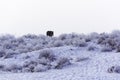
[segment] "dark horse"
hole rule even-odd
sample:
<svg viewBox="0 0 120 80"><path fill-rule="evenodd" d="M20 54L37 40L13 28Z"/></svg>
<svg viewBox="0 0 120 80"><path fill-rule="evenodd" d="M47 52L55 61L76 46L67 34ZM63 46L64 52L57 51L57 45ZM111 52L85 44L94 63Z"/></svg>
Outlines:
<svg viewBox="0 0 120 80"><path fill-rule="evenodd" d="M54 32L52 31L47 31L46 34L47 36L52 37L54 34Z"/></svg>

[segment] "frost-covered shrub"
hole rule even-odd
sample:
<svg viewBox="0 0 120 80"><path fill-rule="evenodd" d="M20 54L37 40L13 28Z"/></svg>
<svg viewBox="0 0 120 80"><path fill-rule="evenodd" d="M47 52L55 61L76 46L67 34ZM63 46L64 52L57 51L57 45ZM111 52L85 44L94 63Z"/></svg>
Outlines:
<svg viewBox="0 0 120 80"><path fill-rule="evenodd" d="M22 72L34 72L35 65L36 67L38 64L37 60L29 60L29 58L27 62L26 60L23 65Z"/></svg>
<svg viewBox="0 0 120 80"><path fill-rule="evenodd" d="M29 68L30 72L34 72L35 65L34 64L30 64L27 68ZM36 64L36 66L37 66L37 65Z"/></svg>
<svg viewBox="0 0 120 80"><path fill-rule="evenodd" d="M89 37L91 40L96 39L97 39L101 36L97 33L95 32L91 32L93 33L89 33L91 34L86 37L90 36Z"/></svg>
<svg viewBox="0 0 120 80"><path fill-rule="evenodd" d="M37 36L33 34L26 34L28 35L24 35L23 37L29 39L33 39L37 38Z"/></svg>
<svg viewBox="0 0 120 80"><path fill-rule="evenodd" d="M25 62L23 65L22 72L34 72L35 65L36 67L37 65L37 61L27 61L29 62Z"/></svg>
<svg viewBox="0 0 120 80"><path fill-rule="evenodd" d="M18 44L25 44L24 38L21 37L16 39Z"/></svg>
<svg viewBox="0 0 120 80"><path fill-rule="evenodd" d="M39 44L38 46L38 44L33 47L33 51L40 50L44 48L43 46Z"/></svg>
<svg viewBox="0 0 120 80"><path fill-rule="evenodd" d="M101 51L104 52L111 52L112 50L112 48L108 46L103 46L105 47L102 47Z"/></svg>
<svg viewBox="0 0 120 80"><path fill-rule="evenodd" d="M3 70L5 66L2 64L0 64L0 70Z"/></svg>
<svg viewBox="0 0 120 80"><path fill-rule="evenodd" d="M59 36L58 39L63 40L65 40L67 38L67 34L63 34Z"/></svg>
<svg viewBox="0 0 120 80"><path fill-rule="evenodd" d="M109 68L108 68L107 72L110 73L120 73L120 66L113 66Z"/></svg>
<svg viewBox="0 0 120 80"><path fill-rule="evenodd" d="M114 66L113 66L107 69L108 74L109 73L113 73L114 71Z"/></svg>
<svg viewBox="0 0 120 80"><path fill-rule="evenodd" d="M42 72L48 70L48 67L44 65L40 64L36 66L35 65L34 72Z"/></svg>
<svg viewBox="0 0 120 80"><path fill-rule="evenodd" d="M72 59L73 61L78 62L85 61L91 59L88 57L77 57L74 59Z"/></svg>
<svg viewBox="0 0 120 80"><path fill-rule="evenodd" d="M15 57L13 56L20 54L18 52L10 50L8 50L4 56L4 58L10 58Z"/></svg>
<svg viewBox="0 0 120 80"><path fill-rule="evenodd" d="M120 52L120 46L117 46L116 51L119 52Z"/></svg>
<svg viewBox="0 0 120 80"><path fill-rule="evenodd" d="M12 44L6 43L4 43L3 48L6 49L11 49L12 48Z"/></svg>
<svg viewBox="0 0 120 80"><path fill-rule="evenodd" d="M39 64L46 65L50 63L51 61L50 60L43 57L44 58L39 59L38 62Z"/></svg>
<svg viewBox="0 0 120 80"><path fill-rule="evenodd" d="M47 49L40 51L39 59L43 58L48 59L52 61L55 60L55 56L52 51L53 50Z"/></svg>
<svg viewBox="0 0 120 80"><path fill-rule="evenodd" d="M17 50L19 53L27 53L28 51L25 47L24 49L22 48L21 50L21 48Z"/></svg>
<svg viewBox="0 0 120 80"><path fill-rule="evenodd" d="M62 41L60 40L58 40L54 42L53 46L56 47L60 47L64 45Z"/></svg>
<svg viewBox="0 0 120 80"><path fill-rule="evenodd" d="M73 40L73 43L72 41L73 46L82 47L86 47L87 45L88 44L84 41L86 40L81 39L83 40L80 40L77 38Z"/></svg>
<svg viewBox="0 0 120 80"><path fill-rule="evenodd" d="M98 44L104 44L105 37L104 39L104 37L100 37L98 40Z"/></svg>
<svg viewBox="0 0 120 80"><path fill-rule="evenodd" d="M14 64L9 64L11 65L6 65L3 70L3 71L16 72L21 72L22 68L22 66Z"/></svg>
<svg viewBox="0 0 120 80"><path fill-rule="evenodd" d="M36 66L37 64L37 60L32 60L28 59L28 60L24 62L23 67L25 67Z"/></svg>
<svg viewBox="0 0 120 80"><path fill-rule="evenodd" d="M16 38L12 35L7 34L7 35L0 36L0 40L2 41L6 41L11 40Z"/></svg>
<svg viewBox="0 0 120 80"><path fill-rule="evenodd" d="M110 35L111 39L112 38L120 37L120 30L116 30L112 31L112 33Z"/></svg>
<svg viewBox="0 0 120 80"><path fill-rule="evenodd" d="M106 39L109 38L109 35L105 33L104 33L100 34L100 35L98 39L98 42L96 43L101 44L105 44L106 43Z"/></svg>
<svg viewBox="0 0 120 80"><path fill-rule="evenodd" d="M57 38L60 40L73 39L79 37L79 35L75 33L70 33L72 34L62 34Z"/></svg>
<svg viewBox="0 0 120 80"><path fill-rule="evenodd" d="M115 40L110 38L106 40L108 41L107 42L109 45L110 46L114 47L116 44Z"/></svg>
<svg viewBox="0 0 120 80"><path fill-rule="evenodd" d="M22 71L22 72L26 73L24 72L33 72L31 69L26 67L27 68L23 68Z"/></svg>
<svg viewBox="0 0 120 80"><path fill-rule="evenodd" d="M69 46L71 46L73 41L71 40L73 39L68 39L64 40L64 45Z"/></svg>
<svg viewBox="0 0 120 80"><path fill-rule="evenodd" d="M71 33L70 35L69 33L70 39L78 38L79 36L79 35L75 33Z"/></svg>
<svg viewBox="0 0 120 80"><path fill-rule="evenodd" d="M59 69L63 68L63 67L71 64L68 58L67 58L61 57L63 58L59 58L56 62L58 64L54 67L57 69Z"/></svg>
<svg viewBox="0 0 120 80"><path fill-rule="evenodd" d="M90 51L94 51L98 48L96 47L91 45L89 46L88 46L87 50Z"/></svg>
<svg viewBox="0 0 120 80"><path fill-rule="evenodd" d="M85 39L85 42L91 42L98 39L99 38L99 34L94 32L92 33L91 33L85 36L83 39Z"/></svg>
<svg viewBox="0 0 120 80"><path fill-rule="evenodd" d="M61 40L71 39L71 38L70 34L62 34L57 38Z"/></svg>
<svg viewBox="0 0 120 80"><path fill-rule="evenodd" d="M108 34L102 34L102 35L100 35L100 37L98 38L98 44L102 45L102 46L106 46L104 47L105 49L103 49L103 51L111 51L111 48L112 50L117 50L117 52L119 52L119 48L118 45L120 44L120 41L119 40L120 40L120 38L118 37L118 35L113 37L113 36L111 36L111 34L108 35ZM114 34L115 35L115 34ZM106 47L107 46L107 47Z"/></svg>
<svg viewBox="0 0 120 80"><path fill-rule="evenodd" d="M113 49L115 49L117 44L117 41L113 40L115 39L110 38L106 38L102 43L102 45L108 46L112 48Z"/></svg>
<svg viewBox="0 0 120 80"><path fill-rule="evenodd" d="M90 42L91 40L91 39L88 35L85 39L85 42Z"/></svg>
<svg viewBox="0 0 120 80"><path fill-rule="evenodd" d="M1 57L5 56L6 52L2 50L0 52L0 57Z"/></svg>

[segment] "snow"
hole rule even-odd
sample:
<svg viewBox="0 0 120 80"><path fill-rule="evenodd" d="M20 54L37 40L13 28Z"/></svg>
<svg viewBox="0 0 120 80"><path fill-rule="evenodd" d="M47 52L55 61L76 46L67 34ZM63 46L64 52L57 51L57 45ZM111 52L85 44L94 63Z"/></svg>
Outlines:
<svg viewBox="0 0 120 80"><path fill-rule="evenodd" d="M119 71L115 73L115 69L116 69L120 70L120 31L116 32L114 32L109 34L103 33L101 34L93 33L89 35L80 34L82 35L74 34L64 34L58 37L48 37L44 35L38 35L40 36L32 35L27 35L17 38L13 36L9 35L3 36L0 37L0 80L118 80L120 79L120 75ZM114 68L112 72L107 72L112 68L110 67Z"/></svg>
<svg viewBox="0 0 120 80"><path fill-rule="evenodd" d="M110 67L114 65L119 65L120 63L120 53L110 52L106 52L86 51L80 48L76 47L66 46L68 47L51 48L50 48L56 55L61 56L71 57L72 59L81 58L89 58L88 60L76 62L76 60L72 60L72 65L67 66L62 69L54 69L48 70L44 72L26 73L20 73L2 72L0 74L0 80L119 80L120 78L120 74L114 73L108 73L107 70ZM5 59L1 59L0 62L1 63L7 64L11 62L12 63L16 63L16 65L19 61L20 63L21 64L23 60L22 57L24 57L25 54L21 54L17 59L12 58L4 60ZM34 56L35 59L36 54L34 54L40 51L33 51L35 52L28 53L25 55Z"/></svg>

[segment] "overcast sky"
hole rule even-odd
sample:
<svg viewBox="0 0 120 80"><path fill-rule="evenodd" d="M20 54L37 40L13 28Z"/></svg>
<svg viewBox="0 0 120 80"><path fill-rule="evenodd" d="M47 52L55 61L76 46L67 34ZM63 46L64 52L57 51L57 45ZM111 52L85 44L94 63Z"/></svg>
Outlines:
<svg viewBox="0 0 120 80"><path fill-rule="evenodd" d="M116 29L120 29L120 1L118 0L0 0L0 34L4 34L8 33L13 34L18 36L21 35L30 33L35 34L46 34L44 33L48 30L54 30L56 35L58 35L64 33L69 33L73 32L80 33L101 32L109 32Z"/></svg>

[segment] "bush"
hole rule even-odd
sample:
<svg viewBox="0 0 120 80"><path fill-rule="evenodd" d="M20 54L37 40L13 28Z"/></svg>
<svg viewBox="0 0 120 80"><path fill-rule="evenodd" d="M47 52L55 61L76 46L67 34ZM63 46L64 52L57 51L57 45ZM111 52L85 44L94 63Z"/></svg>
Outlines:
<svg viewBox="0 0 120 80"><path fill-rule="evenodd" d="M120 37L120 31L119 30L115 30L111 32L113 33L110 34L111 39L112 38Z"/></svg>
<svg viewBox="0 0 120 80"><path fill-rule="evenodd" d="M73 40L72 44L74 45L72 46L81 47L86 47L87 46L87 42L86 44L85 40L82 40L77 39Z"/></svg>
<svg viewBox="0 0 120 80"><path fill-rule="evenodd" d="M107 69L108 74L109 73L113 73L114 71L114 66L113 66Z"/></svg>
<svg viewBox="0 0 120 80"><path fill-rule="evenodd" d="M6 65L3 70L3 71L16 72L21 72L22 68L22 66L14 64L9 64L11 65Z"/></svg>
<svg viewBox="0 0 120 80"><path fill-rule="evenodd" d="M25 61L22 68L22 72L34 72L35 65L36 67L38 64L37 60L29 60L28 58L28 61Z"/></svg>
<svg viewBox="0 0 120 80"><path fill-rule="evenodd" d="M28 61L25 61L23 65L23 67L28 67L32 65L36 66L37 65L37 61L35 60L36 61L28 59Z"/></svg>
<svg viewBox="0 0 120 80"><path fill-rule="evenodd" d="M55 60L55 56L52 51L53 50L48 49L40 51L39 59L43 58L48 59L51 61Z"/></svg>
<svg viewBox="0 0 120 80"><path fill-rule="evenodd" d="M90 51L94 51L98 48L97 47L90 45L92 46L89 46L87 50Z"/></svg>
<svg viewBox="0 0 120 80"><path fill-rule="evenodd" d="M77 57L75 60L75 62L79 62L89 60L91 58L87 57Z"/></svg>
<svg viewBox="0 0 120 80"><path fill-rule="evenodd" d="M50 63L51 61L47 59L43 58L42 58L38 60L38 63L44 65L46 65Z"/></svg>
<svg viewBox="0 0 120 80"><path fill-rule="evenodd" d="M2 64L0 64L0 70L3 70L5 66Z"/></svg>
<svg viewBox="0 0 120 80"><path fill-rule="evenodd" d="M48 70L48 67L44 65L40 64L36 66L35 65L34 72L42 72Z"/></svg>
<svg viewBox="0 0 120 80"><path fill-rule="evenodd" d="M25 67L27 68L23 68L22 71L23 72L34 72L30 70L32 69Z"/></svg>
<svg viewBox="0 0 120 80"><path fill-rule="evenodd" d="M54 42L53 46L56 47L60 47L64 45L62 41L60 40L58 40Z"/></svg>
<svg viewBox="0 0 120 80"><path fill-rule="evenodd" d="M108 46L114 47L116 44L115 40L110 38L107 40L107 43L110 45Z"/></svg>
<svg viewBox="0 0 120 80"><path fill-rule="evenodd" d="M63 68L63 67L71 64L68 58L59 58L57 61L57 65L55 67L56 69L60 69Z"/></svg>
<svg viewBox="0 0 120 80"><path fill-rule="evenodd" d="M118 52L120 52L120 46L118 46L116 50Z"/></svg>
<svg viewBox="0 0 120 80"><path fill-rule="evenodd" d="M20 54L16 52L11 50L8 50L5 55L4 58L11 58L16 56L14 55Z"/></svg>
<svg viewBox="0 0 120 80"><path fill-rule="evenodd" d="M104 52L111 52L112 50L112 48L108 46L103 46L105 47L102 47L101 51Z"/></svg>
<svg viewBox="0 0 120 80"><path fill-rule="evenodd" d="M110 38L109 37L109 35L105 33L104 33L100 34L100 35L98 39L98 42L96 43L101 44L106 44L106 39Z"/></svg>
<svg viewBox="0 0 120 80"><path fill-rule="evenodd" d="M62 34L57 38L61 40L66 40L68 38L68 34Z"/></svg>
<svg viewBox="0 0 120 80"><path fill-rule="evenodd" d="M72 42L73 44L73 40L71 39L67 39L65 40L64 41L64 45L69 46L73 45Z"/></svg>
<svg viewBox="0 0 120 80"><path fill-rule="evenodd" d="M97 33L95 32L91 32L93 33L89 33L91 34L86 37L90 36L88 37L92 40L97 39L101 36Z"/></svg>
<svg viewBox="0 0 120 80"><path fill-rule="evenodd" d="M5 51L0 51L0 57L6 56L4 55L6 54Z"/></svg>
<svg viewBox="0 0 120 80"><path fill-rule="evenodd" d="M23 37L29 39L33 39L37 38L37 36L33 34L26 34L28 35L24 35Z"/></svg>
<svg viewBox="0 0 120 80"><path fill-rule="evenodd" d="M120 73L120 66L113 66L109 68L108 68L107 72L110 73Z"/></svg>
<svg viewBox="0 0 120 80"><path fill-rule="evenodd" d="M103 37L101 37L99 38L97 43L100 44L104 44L105 38Z"/></svg>

